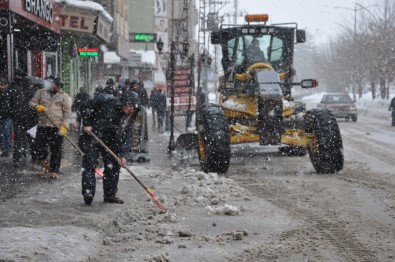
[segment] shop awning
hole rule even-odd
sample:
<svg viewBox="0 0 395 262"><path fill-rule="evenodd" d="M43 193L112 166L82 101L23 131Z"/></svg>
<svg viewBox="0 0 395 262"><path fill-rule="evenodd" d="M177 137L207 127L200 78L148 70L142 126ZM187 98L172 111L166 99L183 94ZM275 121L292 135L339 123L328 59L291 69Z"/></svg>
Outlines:
<svg viewBox="0 0 395 262"><path fill-rule="evenodd" d="M121 61L121 57L120 57L115 53L117 52L111 51L107 52L104 52L103 59L104 59L104 63L107 64L119 64Z"/></svg>
<svg viewBox="0 0 395 262"><path fill-rule="evenodd" d="M97 3L89 1L71 0L56 0L56 2L64 4L68 6L95 11L98 11L102 13L108 20L111 24L113 22L113 18L112 17L103 7L103 6Z"/></svg>
<svg viewBox="0 0 395 262"><path fill-rule="evenodd" d="M141 63L146 63L154 65L156 64L156 55L155 51L149 50L148 51L142 50L135 50L131 49L130 51L133 55L133 53L137 54L141 54Z"/></svg>

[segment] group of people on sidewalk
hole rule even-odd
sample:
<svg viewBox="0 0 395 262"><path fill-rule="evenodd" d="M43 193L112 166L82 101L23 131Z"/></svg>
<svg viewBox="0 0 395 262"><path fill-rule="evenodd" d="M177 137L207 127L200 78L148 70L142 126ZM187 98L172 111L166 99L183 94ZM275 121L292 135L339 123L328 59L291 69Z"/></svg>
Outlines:
<svg viewBox="0 0 395 262"><path fill-rule="evenodd" d="M32 163L37 162L41 165L37 176L44 177L49 174L49 178L57 180L61 163L63 143L64 138L71 139L67 137L71 114L74 109L77 113L78 128L81 132L78 141L78 145L84 154L82 162L82 194L86 204L91 206L96 190L96 174L100 155L104 161L103 181L104 201L110 203L124 203L121 199L116 196L118 185L120 168L126 165L128 152L135 148L141 149L138 144L144 139L148 139L148 133L138 133L142 128L138 122L140 117L144 119L144 106L149 106L148 96L144 88L136 80L130 87L120 91L116 90L112 79L108 80L105 89L97 89L92 99L82 89L72 103L71 97L62 89L63 83L59 77L51 76L44 81L37 83L32 82L22 70L15 70L14 80L11 84L4 78L0 78L0 132L1 156L6 157L10 155L12 147L13 166L17 168L21 165L22 158L31 155ZM107 150L102 147L97 139L103 141L120 159L115 159ZM14 134L14 142L12 146L10 134Z"/></svg>
<svg viewBox="0 0 395 262"><path fill-rule="evenodd" d="M71 113L71 97L61 89L62 83L61 79L57 77L51 76L44 81L35 81L31 76L29 79L24 71L17 69L14 74L14 80L11 84L4 78L0 78L0 128L1 156L6 157L10 155L11 151L11 134L13 134L13 141L12 152L13 166L17 168L23 164L22 159L30 154L31 160L33 164L37 162L41 164L41 171L37 174L44 177L48 172L51 178L55 179L58 178L62 151L62 144L63 140L62 136L66 135ZM47 159L50 152L49 162Z"/></svg>

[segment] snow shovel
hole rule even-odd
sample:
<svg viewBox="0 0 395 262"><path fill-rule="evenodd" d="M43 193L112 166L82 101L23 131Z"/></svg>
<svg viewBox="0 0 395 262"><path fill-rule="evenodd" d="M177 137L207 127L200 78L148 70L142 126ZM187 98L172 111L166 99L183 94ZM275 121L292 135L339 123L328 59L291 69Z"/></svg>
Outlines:
<svg viewBox="0 0 395 262"><path fill-rule="evenodd" d="M66 135L64 136L69 143L83 156L85 155L84 153L74 141L70 139L70 137ZM59 129L59 126L56 125L49 115L45 112L43 113L49 121ZM95 173L97 174L104 179L104 177L103 173L99 168L95 168ZM60 117L54 114L53 115L59 118L60 120Z"/></svg>
<svg viewBox="0 0 395 262"><path fill-rule="evenodd" d="M64 136L68 142L70 142L71 145L83 156L84 156L84 153L83 152L75 142L70 139L67 135L67 134ZM59 129L59 126L55 124L53 120L51 118L47 113L45 110L43 113L49 121ZM54 114L56 116L59 118L58 116Z"/></svg>
<svg viewBox="0 0 395 262"><path fill-rule="evenodd" d="M139 183L150 196L152 199L154 203L161 211L166 212L166 209L160 205L160 204L154 192L149 188L144 185L135 175L127 166L122 166L123 168L127 170L130 175ZM113 158L119 162L120 162L120 158L100 139L92 132L90 132L90 135L107 151Z"/></svg>

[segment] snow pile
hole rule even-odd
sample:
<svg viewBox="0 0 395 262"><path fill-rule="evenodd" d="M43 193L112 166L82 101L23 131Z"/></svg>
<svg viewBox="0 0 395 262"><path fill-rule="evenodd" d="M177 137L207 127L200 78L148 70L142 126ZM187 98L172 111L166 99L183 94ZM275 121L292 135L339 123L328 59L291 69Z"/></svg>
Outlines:
<svg viewBox="0 0 395 262"><path fill-rule="evenodd" d="M234 101L234 100L229 99L227 100L226 101L222 103L222 106L228 109L233 110L244 110L246 108L244 104L240 104Z"/></svg>
<svg viewBox="0 0 395 262"><path fill-rule="evenodd" d="M62 4L66 4L67 6L76 7L88 10L97 11L101 12L106 19L108 19L109 22L113 22L113 18L112 17L103 7L103 6L97 3L90 1L70 0L57 0L55 1Z"/></svg>
<svg viewBox="0 0 395 262"><path fill-rule="evenodd" d="M222 207L215 207L207 206L205 209L207 210L208 214L227 215L231 216L235 216L240 214L240 209L234 206L233 206L226 204Z"/></svg>
<svg viewBox="0 0 395 262"><path fill-rule="evenodd" d="M186 169L181 171L173 172L171 173L172 179L163 178L164 180L171 181L179 181L180 185L179 189L180 195L176 195L173 201L174 206L182 205L206 207L207 205L215 206L226 203L232 197L240 198L244 200L248 198L248 194L245 189L239 186L232 180L219 176L215 173L206 173L192 169ZM166 181L162 182L166 184Z"/></svg>
<svg viewBox="0 0 395 262"><path fill-rule="evenodd" d="M371 92L364 94L361 98L357 98L356 104L358 111L360 115L373 117L377 119L380 119L389 121L391 117L391 112L388 111L389 105L394 94L390 94L390 99L382 99L380 98L372 99L372 95Z"/></svg>

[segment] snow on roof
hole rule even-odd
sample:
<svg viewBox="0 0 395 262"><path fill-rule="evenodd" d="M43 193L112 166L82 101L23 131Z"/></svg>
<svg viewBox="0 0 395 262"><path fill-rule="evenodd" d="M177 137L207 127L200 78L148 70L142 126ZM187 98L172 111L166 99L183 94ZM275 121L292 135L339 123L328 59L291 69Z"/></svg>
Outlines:
<svg viewBox="0 0 395 262"><path fill-rule="evenodd" d="M142 63L149 63L155 65L156 63L156 55L155 51L151 50L146 51L144 50L135 50L131 49L130 52L133 53L141 54L142 56Z"/></svg>
<svg viewBox="0 0 395 262"><path fill-rule="evenodd" d="M100 11L111 23L113 22L113 18L112 17L103 7L103 6L97 3L91 1L71 0L56 0L56 2L65 4L69 6L81 8L89 10L98 11Z"/></svg>
<svg viewBox="0 0 395 262"><path fill-rule="evenodd" d="M103 56L104 60L103 58L105 64L115 64L120 63L121 59L116 53L117 52L111 51L109 52L104 52Z"/></svg>

